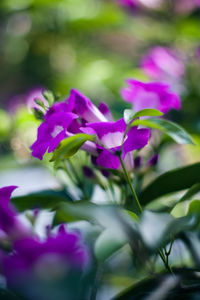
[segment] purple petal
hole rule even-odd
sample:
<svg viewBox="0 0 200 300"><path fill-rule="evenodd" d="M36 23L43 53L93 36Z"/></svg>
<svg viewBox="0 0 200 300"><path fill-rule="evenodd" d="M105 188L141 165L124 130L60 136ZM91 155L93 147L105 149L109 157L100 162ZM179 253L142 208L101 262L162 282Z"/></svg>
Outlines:
<svg viewBox="0 0 200 300"><path fill-rule="evenodd" d="M141 65L145 73L149 76L156 79L159 79L167 75L172 77L179 78L183 76L185 70L184 65L180 59L178 57L175 52L168 48L164 47L156 47L152 49L151 49L148 54L143 57Z"/></svg>
<svg viewBox="0 0 200 300"><path fill-rule="evenodd" d="M102 122L107 121L103 114L99 111L97 107L91 102L89 98L82 94L78 91L74 89L72 89L69 97L68 102L73 102L74 104L74 110L80 117L84 119L88 122Z"/></svg>
<svg viewBox="0 0 200 300"><path fill-rule="evenodd" d="M16 188L19 188L16 186L9 186L1 188L0 189L0 203L7 205L9 204L11 196L13 192Z"/></svg>
<svg viewBox="0 0 200 300"><path fill-rule="evenodd" d="M115 122L105 122L91 123L87 123L86 126L91 128L94 129L99 138L102 139L103 136L109 134L109 133L122 132L120 133L125 132L126 128L126 124L124 120L125 119L121 119Z"/></svg>
<svg viewBox="0 0 200 300"><path fill-rule="evenodd" d="M99 155L97 159L97 164L105 168L116 169L118 169L120 166L120 159L115 155L111 153L107 150L103 150Z"/></svg>
<svg viewBox="0 0 200 300"><path fill-rule="evenodd" d="M135 127L133 127L128 131L127 138L124 143L123 148L123 153L122 158L124 158L128 152L138 149L142 148L143 147L148 143L150 136L151 131L148 129L139 129Z"/></svg>
<svg viewBox="0 0 200 300"><path fill-rule="evenodd" d="M102 101L99 105L99 109L100 111L105 117L108 121L112 122L113 120L112 115L108 106L103 102Z"/></svg>
<svg viewBox="0 0 200 300"><path fill-rule="evenodd" d="M157 109L165 113L172 109L179 109L181 105L180 98L176 94L169 91L169 86L165 84L157 82L149 83L144 83L136 80L131 79L127 80L128 88L122 89L121 93L124 100L133 103L133 108L136 112L142 109L151 108Z"/></svg>

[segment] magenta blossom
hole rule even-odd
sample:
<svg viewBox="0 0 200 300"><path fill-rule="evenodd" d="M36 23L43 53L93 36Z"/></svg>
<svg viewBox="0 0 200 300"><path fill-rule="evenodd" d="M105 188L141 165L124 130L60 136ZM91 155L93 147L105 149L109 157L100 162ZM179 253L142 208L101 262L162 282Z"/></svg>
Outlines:
<svg viewBox="0 0 200 300"><path fill-rule="evenodd" d="M133 162L132 151L144 147L148 142L150 135L150 131L146 129L131 128L125 137L126 125L124 119L114 122L110 111L106 104L102 103L99 105L99 109L85 96L76 90L72 89L70 95L66 101L54 104L47 112L44 117L44 121L38 129L38 134L37 141L32 145L31 149L33 150L32 155L41 159L46 151L50 152L54 151L61 141L66 138L77 133L85 133L97 136L96 142L87 141L80 149L87 151L91 155L96 157L96 162L99 166L107 168L116 169L120 168L120 160L115 152L122 150L122 158L130 171L133 167Z"/></svg>
<svg viewBox="0 0 200 300"><path fill-rule="evenodd" d="M80 127L84 125L87 122L103 122L108 121L102 112L85 96L76 90L72 89L69 97L66 101L55 103L47 112L44 116L44 121L38 129L38 133L36 142L31 146L33 156L42 159L47 149L49 153L55 150L61 141L71 135L76 133L80 133ZM96 146L90 142L88 142L82 147L86 150L88 149L95 154Z"/></svg>
<svg viewBox="0 0 200 300"><path fill-rule="evenodd" d="M96 162L98 165L104 167L104 168L117 169L120 167L120 158L116 155L116 151L122 151L122 158L125 162L126 167L129 171L133 169L133 158L132 151L143 147L147 144L150 137L150 129L139 129L136 127L131 128L128 132L126 137L124 137L126 126L124 119L121 119L115 122L107 122L89 123L85 125L88 127L82 129L83 132L97 135L101 143L97 144L99 152Z"/></svg>
<svg viewBox="0 0 200 300"><path fill-rule="evenodd" d="M30 232L28 228L27 228L18 220L16 211L15 211L14 207L11 206L10 201L11 195L13 191L18 187L14 186L8 186L0 189L0 229L8 235L12 240L16 240L23 237L31 235L30 234Z"/></svg>
<svg viewBox="0 0 200 300"><path fill-rule="evenodd" d="M61 141L68 136L67 132L68 128L71 124L74 119L79 118L76 114L68 112L59 112L51 115L48 118L46 117L44 122L39 126L38 130L38 134L36 142L31 146L32 151L32 155L40 159L41 160L47 149L49 153L55 150Z"/></svg>
<svg viewBox="0 0 200 300"><path fill-rule="evenodd" d="M166 77L171 77L179 79L183 76L185 70L183 62L180 59L175 53L175 52L170 49L165 47L161 47L157 46L149 50L149 51L142 59L141 63L141 67L148 76L156 80L164 80L168 78Z"/></svg>
<svg viewBox="0 0 200 300"><path fill-rule="evenodd" d="M13 251L11 255L4 257L3 264L3 271L9 285L12 285L24 279L31 274L37 276L41 276L46 273L46 277L50 276L49 272L54 274L54 268L58 269L60 267L62 275L66 275L70 270L71 268L80 269L80 270L86 267L89 261L89 256L88 249L83 244L79 235L75 233L69 233L64 230L62 225L57 234L49 237L44 241L31 237L29 237L16 241L13 246ZM44 272L41 274L37 272Z"/></svg>
<svg viewBox="0 0 200 300"><path fill-rule="evenodd" d="M131 9L138 7L141 8L155 9L160 7L163 3L163 0L115 0L119 5L124 6Z"/></svg>
<svg viewBox="0 0 200 300"><path fill-rule="evenodd" d="M159 110L164 113L166 113L172 109L180 109L181 103L179 96L169 91L169 86L165 84L156 82L152 83L143 83L139 81L132 79L127 80L128 87L122 89L121 94L125 101L129 102L133 104L133 110L138 111L144 109L149 109L151 108Z"/></svg>
<svg viewBox="0 0 200 300"><path fill-rule="evenodd" d="M131 8L131 9L136 7L137 6L136 1L138 0L134 1L136 0L116 0L117 3L122 6L126 7Z"/></svg>

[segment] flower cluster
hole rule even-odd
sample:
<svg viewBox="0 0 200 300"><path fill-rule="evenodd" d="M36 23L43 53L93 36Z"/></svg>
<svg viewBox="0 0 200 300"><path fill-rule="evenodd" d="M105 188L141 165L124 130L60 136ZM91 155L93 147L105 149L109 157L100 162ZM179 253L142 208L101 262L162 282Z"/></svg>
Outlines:
<svg viewBox="0 0 200 300"><path fill-rule="evenodd" d="M68 276L68 275L71 270L83 270L86 266L88 262L88 250L82 243L78 234L66 232L64 227L62 224L60 227L57 234L50 234L43 242L18 220L17 212L11 206L9 203L12 191L17 187L13 186L9 186L0 189L0 228L2 232L1 247L3 246L3 240L9 240L12 245L10 254L1 250L0 261L2 272L7 281L7 285L12 288L17 288L31 278L39 278L39 280L54 279Z"/></svg>
<svg viewBox="0 0 200 300"><path fill-rule="evenodd" d="M101 167L112 169L120 169L120 163L119 152L129 171L133 170L133 158L132 151L143 148L148 143L150 136L150 130L145 128L132 127L127 130L127 125L123 118L113 122L112 114L105 103L100 103L99 108L94 105L91 100L76 90L72 89L69 96L65 101L56 103L48 109L44 116L44 121L38 129L37 139L31 147L33 156L42 159L46 151L51 152L57 148L62 140L79 133L83 133L96 136L95 142L89 141L85 142L81 149L88 152L92 157L94 163ZM173 108L180 109L180 100L178 96L168 91L168 86L160 83L144 83L134 80L128 80L129 87L122 90L122 95L125 100L133 103L135 111L147 108L155 108L165 113Z"/></svg>

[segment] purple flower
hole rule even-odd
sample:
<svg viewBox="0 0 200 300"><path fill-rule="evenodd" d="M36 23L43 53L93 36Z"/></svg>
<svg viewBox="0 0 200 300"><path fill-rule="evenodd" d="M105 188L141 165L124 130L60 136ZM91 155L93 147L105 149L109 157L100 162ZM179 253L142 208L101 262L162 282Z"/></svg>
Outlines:
<svg viewBox="0 0 200 300"><path fill-rule="evenodd" d="M144 8L155 9L160 7L163 2L163 0L148 0L150 1L144 0L115 0L119 5L127 7L131 9L138 7Z"/></svg>
<svg viewBox="0 0 200 300"><path fill-rule="evenodd" d="M141 63L141 67L147 75L156 80L167 79L165 78L169 76L175 78L181 78L183 75L185 70L184 65L182 62L175 53L175 52L168 48L164 47L158 47L160 46L150 49L150 50L142 59Z"/></svg>
<svg viewBox="0 0 200 300"><path fill-rule="evenodd" d="M141 156L137 156L134 160L134 165L135 169L137 169L141 167L142 163L142 157Z"/></svg>
<svg viewBox="0 0 200 300"><path fill-rule="evenodd" d="M69 97L66 101L54 104L47 112L44 117L44 121L38 129L38 134L37 141L32 145L31 149L33 150L32 155L41 159L46 151L53 152L62 140L74 134L82 132L88 134L97 136L100 141L95 143L90 141L85 142L81 148L82 150L86 151L92 156L97 157L96 160L97 165L107 168L116 169L120 168L120 158L114 153L122 149L123 147L122 158L130 171L133 167L133 162L132 151L144 147L148 142L150 135L150 131L147 129L139 129L135 127L130 129L125 138L124 136L127 125L123 119L114 122L110 111L106 104L102 103L100 104L99 109L85 96L76 90L72 89Z"/></svg>
<svg viewBox="0 0 200 300"><path fill-rule="evenodd" d="M18 187L15 186L8 186L0 189L0 229L6 233L12 240L15 240L22 237L31 235L29 229L24 226L17 218L17 214L14 209L10 204L10 200L12 192Z"/></svg>
<svg viewBox="0 0 200 300"><path fill-rule="evenodd" d="M38 133L36 142L31 146L33 156L38 158L41 160L47 149L49 153L55 150L61 141L72 134L80 132L79 128L87 122L98 122L107 121L106 117L102 114L100 110L85 96L78 91L72 88L69 98L65 101L54 104L47 112L44 117L44 121L38 129ZM82 149L88 150L89 152L94 154L96 153L95 148L96 150L95 143L87 142L83 145ZM79 116L80 120L76 120Z"/></svg>
<svg viewBox="0 0 200 300"><path fill-rule="evenodd" d="M147 165L151 166L155 166L158 162L159 158L159 156L160 155L156 154L152 156L147 163Z"/></svg>
<svg viewBox="0 0 200 300"><path fill-rule="evenodd" d="M100 143L96 147L100 150L97 158L96 163L104 168L117 169L120 167L120 159L114 152L123 150L122 154L122 158L130 171L133 167L133 162L132 151L143 147L147 144L150 137L150 129L138 129L137 127L133 127L128 131L127 135L124 140L124 136L126 128L126 124L123 118L115 122L106 122L90 123L86 124L87 128L82 128L82 131L87 133L90 132L97 135L100 141Z"/></svg>
<svg viewBox="0 0 200 300"><path fill-rule="evenodd" d="M91 168L87 166L83 166L82 168L84 176L90 179L94 179L95 178L95 174Z"/></svg>
<svg viewBox="0 0 200 300"><path fill-rule="evenodd" d="M200 6L200 1L198 0L178 0L180 1L175 1L174 3L174 7L176 12L181 14L185 14L189 13Z"/></svg>
<svg viewBox="0 0 200 300"><path fill-rule="evenodd" d="M73 120L74 120L79 117L75 114L70 112L57 112L55 113L49 114L49 115L45 117L45 121L39 126L38 131L37 139L35 143L31 146L33 156L38 158L41 160L47 149L49 153L55 150L61 141L66 138L69 134L68 131L67 131Z"/></svg>
<svg viewBox="0 0 200 300"><path fill-rule="evenodd" d="M156 82L154 83L143 83L139 81L132 79L127 80L128 87L122 89L121 94L125 101L133 103L133 109L136 111L149 108L153 108L159 110L164 113L167 113L171 109L180 109L181 103L179 96L169 91L169 86L165 84Z"/></svg>
<svg viewBox="0 0 200 300"><path fill-rule="evenodd" d="M135 8L137 5L135 0L116 0L116 1L119 5L127 7L133 9L131 8Z"/></svg>
<svg viewBox="0 0 200 300"><path fill-rule="evenodd" d="M5 255L3 262L3 272L7 280L8 286L14 286L23 282L31 276L40 277L41 279L50 278L54 279L55 274L62 276L66 276L71 269L83 270L88 265L89 259L88 249L84 245L79 235L75 233L69 233L64 230L62 225L56 235L51 235L44 241L31 237L22 239L15 242L13 246L13 251L11 255Z"/></svg>
<svg viewBox="0 0 200 300"><path fill-rule="evenodd" d="M91 101L91 100L84 95L78 91L74 89L72 89L69 97L67 100L68 105L69 105L73 112L74 112L81 117L82 120L88 122L103 122L107 121L106 117L104 115Z"/></svg>
<svg viewBox="0 0 200 300"><path fill-rule="evenodd" d="M103 102L102 101L99 105L99 107L98 107L100 111L105 117L107 120L111 122L112 121L113 121L112 115L108 106Z"/></svg>
<svg viewBox="0 0 200 300"><path fill-rule="evenodd" d="M26 96L26 100L29 111L31 111L34 107L34 109L38 109L45 113L45 111L42 107L35 102L38 100L40 100L44 105L44 106L48 108L49 106L49 105L48 101L44 98L43 93L45 90L44 88L38 87L29 91Z"/></svg>

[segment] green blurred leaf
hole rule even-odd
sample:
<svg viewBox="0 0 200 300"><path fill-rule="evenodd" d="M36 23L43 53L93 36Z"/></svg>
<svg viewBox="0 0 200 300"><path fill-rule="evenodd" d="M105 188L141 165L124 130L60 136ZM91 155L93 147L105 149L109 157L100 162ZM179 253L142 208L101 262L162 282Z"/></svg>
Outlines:
<svg viewBox="0 0 200 300"><path fill-rule="evenodd" d="M162 118L158 119L152 118L151 119L145 120L134 120L131 125L131 126L135 126L142 125L147 127L156 129L160 130L169 136L175 141L180 144L194 144L194 143L190 135L180 126L173 122L166 120Z"/></svg>
<svg viewBox="0 0 200 300"><path fill-rule="evenodd" d="M158 177L152 182L141 192L140 196L140 200L143 205L145 205L157 198L170 193L180 191L189 188L195 184L200 182L200 163L196 163L191 165L190 165L175 169L174 169L163 174Z"/></svg>
<svg viewBox="0 0 200 300"><path fill-rule="evenodd" d="M155 109L144 109L137 112L134 112L134 111L130 109L126 109L124 112L124 119L127 125L128 124L129 124L131 120L134 120L132 119L142 117L149 116L147 117L154 116L161 116L164 114L160 111Z"/></svg>
<svg viewBox="0 0 200 300"><path fill-rule="evenodd" d="M139 228L142 238L145 243L149 249L154 250L159 248L163 246L170 241L171 236L175 237L178 233L193 229L196 224L196 218L192 216L188 216L179 218L173 218L170 214L164 213L157 213L149 211L144 211Z"/></svg>
<svg viewBox="0 0 200 300"><path fill-rule="evenodd" d="M11 119L8 113L7 114L4 110L0 109L0 139L8 138L8 134L10 133L11 127Z"/></svg>
<svg viewBox="0 0 200 300"><path fill-rule="evenodd" d="M67 138L60 143L59 147L55 150L53 155L50 161L60 160L71 157L72 156L77 152L86 141L93 141L95 140L95 136L90 135L86 134L81 134L81 133Z"/></svg>
<svg viewBox="0 0 200 300"><path fill-rule="evenodd" d="M16 206L19 211L23 211L28 209L43 208L43 209L48 208L52 208L58 205L58 203L66 201L73 201L73 200L70 195L65 192L66 191L60 191L46 190L40 192L28 194L28 195L14 197L11 199L12 203Z"/></svg>
<svg viewBox="0 0 200 300"><path fill-rule="evenodd" d="M122 247L127 243L128 243L128 239L124 236L126 235L122 235L115 231L108 229L106 229L100 234L95 243L95 249L94 247L95 254L98 260L103 261L106 259Z"/></svg>
<svg viewBox="0 0 200 300"><path fill-rule="evenodd" d="M147 116L162 116L163 114L162 112L156 109L145 109L141 110L135 113L134 118L142 117Z"/></svg>
<svg viewBox="0 0 200 300"><path fill-rule="evenodd" d="M167 297L163 298L162 295L166 296L169 292L173 290L175 286L179 284L179 282L178 277L166 274L158 274L157 276L153 275L155 276L148 277L139 281L139 282L135 284L123 291L118 295L111 299L114 300L135 300L154 299L168 299ZM164 281L168 281L167 288L168 289L164 288L160 288L163 287L163 282L166 282ZM159 296L157 290L159 289L161 290L162 297L159 293ZM153 296L154 291L155 293L155 298ZM164 295L164 291L166 294Z"/></svg>
<svg viewBox="0 0 200 300"><path fill-rule="evenodd" d="M85 220L89 221L93 223L97 223L103 227L101 228L111 227L115 228L115 226L119 227L119 208L118 206L110 205L99 205L86 201L75 201L77 202L67 203L61 203L58 208L54 221L55 225L59 224L63 222L69 222L74 221Z"/></svg>
<svg viewBox="0 0 200 300"><path fill-rule="evenodd" d="M192 200L189 205L187 215L196 215L198 218L200 223L200 200L195 200L197 199L193 200Z"/></svg>
<svg viewBox="0 0 200 300"><path fill-rule="evenodd" d="M0 299L3 300L25 300L25 298L22 299L22 298L16 295L12 292L6 289L0 288Z"/></svg>
<svg viewBox="0 0 200 300"><path fill-rule="evenodd" d="M183 201L191 199L193 196L199 192L200 192L200 183L197 183L193 185L183 196L178 202L179 204L179 202L183 202Z"/></svg>

